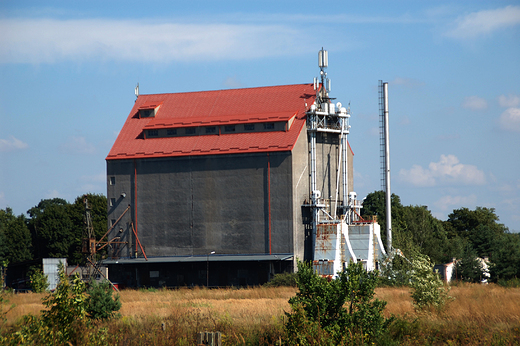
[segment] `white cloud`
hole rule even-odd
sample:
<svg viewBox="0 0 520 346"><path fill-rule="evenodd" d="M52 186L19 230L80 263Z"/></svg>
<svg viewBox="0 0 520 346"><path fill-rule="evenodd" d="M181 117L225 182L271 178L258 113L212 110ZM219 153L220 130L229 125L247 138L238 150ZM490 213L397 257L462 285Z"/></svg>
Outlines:
<svg viewBox="0 0 520 346"><path fill-rule="evenodd" d="M424 85L424 82L411 78L407 78L397 77L392 81L389 83L392 85L398 85L408 87L419 87Z"/></svg>
<svg viewBox="0 0 520 346"><path fill-rule="evenodd" d="M78 137L73 136L68 139L67 143L66 143L61 146L61 150L65 153L73 155L78 155L93 154L96 150L94 145L86 141L85 137L80 136Z"/></svg>
<svg viewBox="0 0 520 346"><path fill-rule="evenodd" d="M499 119L499 123L501 128L506 131L516 132L520 132L520 108L515 108L511 107L513 108L509 108L502 113Z"/></svg>
<svg viewBox="0 0 520 346"><path fill-rule="evenodd" d="M166 63L176 61L239 59L259 58L284 55L295 55L304 51L315 49L305 33L284 24L210 24L162 23L146 21L97 19L69 20L45 19L18 19L0 19L0 31L4 33L0 38L0 63L51 63L64 60L80 60L96 59L122 61L142 61Z"/></svg>
<svg viewBox="0 0 520 346"><path fill-rule="evenodd" d="M224 84L225 87L232 88L239 88L243 86L239 79L235 76L231 76L233 77L227 77L223 84Z"/></svg>
<svg viewBox="0 0 520 346"><path fill-rule="evenodd" d="M416 186L432 186L458 184L469 185L482 185L486 183L485 174L475 166L471 165L462 164L456 156L452 155L441 155L439 162L431 162L427 168L414 164L410 170L401 169L399 175L401 180Z"/></svg>
<svg viewBox="0 0 520 346"><path fill-rule="evenodd" d="M447 195L442 197L433 204L438 208L444 211L451 210L455 207L456 208L464 206L471 207L477 204L477 199L476 195L472 194L468 196L455 196Z"/></svg>
<svg viewBox="0 0 520 346"><path fill-rule="evenodd" d="M458 39L470 39L489 34L497 30L513 26L520 24L520 6L512 6L491 10L485 10L474 12L464 16L459 17L453 24L453 28L445 33L446 36Z"/></svg>
<svg viewBox="0 0 520 346"><path fill-rule="evenodd" d="M465 98L462 104L463 108L465 108L473 110L481 110L486 109L488 105L486 100L482 98L480 98L476 96L470 96Z"/></svg>
<svg viewBox="0 0 520 346"><path fill-rule="evenodd" d="M502 107L516 107L520 105L520 97L515 95L510 94L509 96L502 95L498 97L499 105Z"/></svg>
<svg viewBox="0 0 520 346"><path fill-rule="evenodd" d="M13 136L9 136L9 139L0 139L0 152L8 152L18 150L25 149L29 147L28 144L18 139Z"/></svg>

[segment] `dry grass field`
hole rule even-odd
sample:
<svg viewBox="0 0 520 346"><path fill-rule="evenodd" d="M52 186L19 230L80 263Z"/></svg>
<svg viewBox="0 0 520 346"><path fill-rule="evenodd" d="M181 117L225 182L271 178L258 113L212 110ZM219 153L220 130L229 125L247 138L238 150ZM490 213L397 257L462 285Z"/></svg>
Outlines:
<svg viewBox="0 0 520 346"><path fill-rule="evenodd" d="M109 322L108 327L113 334L120 334L118 344L163 344L163 339L170 344L189 345L195 331L212 330L223 330L229 345L254 344L246 340L250 335L266 333L275 339L281 336L283 312L290 310L288 299L295 294L296 289L287 287L273 288L256 287L245 289L222 289L208 290L203 288L149 291L141 290L121 290L122 307L120 311L122 318ZM454 344L509 345L520 344L520 288L505 288L495 285L466 284L452 287L450 294L453 298L442 312L419 313L414 310L408 288L377 288L376 297L388 302L384 315L395 316L399 319L392 328L392 334L402 344L428 344L435 345ZM6 296L8 302L2 309L7 312L3 329L15 325L26 314L38 314L43 307L41 303L42 294L19 294ZM262 344L275 344L276 340L257 336L256 340Z"/></svg>

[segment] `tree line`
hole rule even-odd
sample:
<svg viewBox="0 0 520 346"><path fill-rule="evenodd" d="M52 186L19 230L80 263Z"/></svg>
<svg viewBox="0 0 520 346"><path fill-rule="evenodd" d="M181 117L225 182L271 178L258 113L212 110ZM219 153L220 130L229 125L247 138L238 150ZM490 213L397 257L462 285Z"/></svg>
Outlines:
<svg viewBox="0 0 520 346"><path fill-rule="evenodd" d="M468 281L478 281L482 274L481 262L475 261L477 257L487 257L491 263L491 280L507 280L520 277L520 234L512 233L501 223L493 208L477 207L473 210L462 208L453 210L446 221L439 220L433 216L426 206L402 206L399 196L392 194L392 217L393 247L401 250L405 255L413 257L417 253L429 256L432 262L438 264L451 262L453 258L460 259L457 275ZM27 215L15 216L10 208L0 209L0 263L18 263L43 258L67 258L69 263L80 264L84 263L84 256L81 252L81 245L85 224L85 213L84 196L88 198L94 230L97 239L104 235L107 229L107 198L100 194L89 194L82 196L78 196L72 204L61 198L45 199L27 211ZM376 191L367 195L363 203L362 216L366 217L376 215L381 228L383 244L386 244L386 228L385 191Z"/></svg>
<svg viewBox="0 0 520 346"><path fill-rule="evenodd" d="M457 278L475 283L481 279L483 272L482 263L476 258L488 258L490 265L491 281L505 281L520 277L520 234L510 232L506 226L500 223L494 208L477 207L473 210L466 208L454 209L445 222L434 217L426 206L403 206L398 195L392 194L391 198L392 220L392 237L393 247L399 249L407 256L412 257L418 253L429 256L432 262L436 264L450 263L454 259L459 260L457 267ZM386 224L385 191L376 191L367 195L363 203L362 216L366 217L376 215L381 228L382 243L386 245Z"/></svg>
<svg viewBox="0 0 520 346"><path fill-rule="evenodd" d="M12 264L43 258L67 258L69 263L83 264L85 260L81 251L81 247L85 226L85 210L84 197L88 199L93 227L97 239L104 235L107 229L107 198L101 194L87 194L82 196L78 196L72 204L61 198L43 199L34 207L27 211L27 215L23 214L16 216L10 208L0 209L0 262Z"/></svg>

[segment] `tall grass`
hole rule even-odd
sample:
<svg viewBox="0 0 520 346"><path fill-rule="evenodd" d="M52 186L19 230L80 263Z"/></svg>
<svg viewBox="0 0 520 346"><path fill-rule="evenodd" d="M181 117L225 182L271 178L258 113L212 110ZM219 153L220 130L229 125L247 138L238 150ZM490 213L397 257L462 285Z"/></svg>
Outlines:
<svg viewBox="0 0 520 346"><path fill-rule="evenodd" d="M210 290L203 288L149 291L131 290L122 290L120 294L122 305L121 318L107 322L104 326L108 328L112 343L122 345L195 345L196 333L207 330L223 332L225 345L275 345L283 339L283 313L290 310L288 299L296 293L296 289L289 287L256 287L244 289L220 289ZM447 344L462 345L511 345L520 344L520 288L506 288L495 285L464 284L452 287L450 294L453 298L441 313L431 312L418 312L413 309L409 288L377 288L376 297L388 302L385 312L387 316L393 315L398 318L391 330L388 343L407 345L443 345ZM28 314L38 315L43 306L40 299L46 294L12 294L4 296L9 302L4 305L3 311L10 309L2 326L3 333L21 321L22 316Z"/></svg>

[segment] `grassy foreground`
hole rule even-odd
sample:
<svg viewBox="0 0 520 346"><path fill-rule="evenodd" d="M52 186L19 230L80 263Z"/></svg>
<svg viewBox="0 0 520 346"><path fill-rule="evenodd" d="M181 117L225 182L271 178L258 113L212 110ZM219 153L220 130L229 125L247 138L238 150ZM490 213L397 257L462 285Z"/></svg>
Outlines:
<svg viewBox="0 0 520 346"><path fill-rule="evenodd" d="M222 331L224 345L280 345L283 340L283 313L290 310L288 299L295 295L296 289L287 287L271 288L257 287L245 289L222 289L208 290L203 288L149 291L143 290L124 290L120 292L122 305L120 318L99 325L109 329L107 344L128 345L195 345L196 333L202 331ZM505 288L495 285L466 284L452 287L450 294L454 298L441 313L418 313L413 309L409 288L377 288L376 297L389 302L384 313L388 316L393 315L397 318L383 344L408 345L520 345L520 288ZM1 325L2 333L12 332L22 320L21 316L29 314L38 315L43 306L40 299L46 294L20 294L3 296L8 302L3 305L4 321Z"/></svg>

